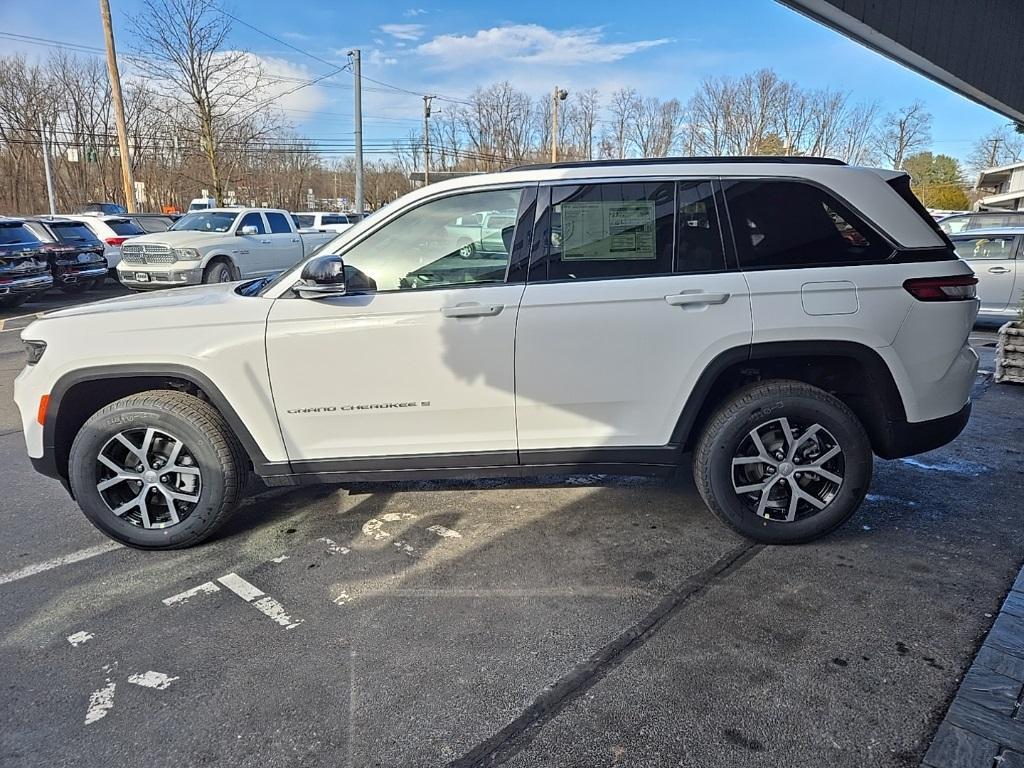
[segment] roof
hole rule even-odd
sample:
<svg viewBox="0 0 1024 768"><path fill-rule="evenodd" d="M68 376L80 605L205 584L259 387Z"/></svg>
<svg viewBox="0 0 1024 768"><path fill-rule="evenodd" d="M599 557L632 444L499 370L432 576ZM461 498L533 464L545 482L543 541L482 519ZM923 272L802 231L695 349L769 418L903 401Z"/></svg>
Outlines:
<svg viewBox="0 0 1024 768"><path fill-rule="evenodd" d="M797 165L847 165L842 161L834 158L816 157L759 155L755 156L698 156L585 160L522 165L509 169L512 171L572 168L603 168L607 167L661 165L733 163L773 164L777 163Z"/></svg>

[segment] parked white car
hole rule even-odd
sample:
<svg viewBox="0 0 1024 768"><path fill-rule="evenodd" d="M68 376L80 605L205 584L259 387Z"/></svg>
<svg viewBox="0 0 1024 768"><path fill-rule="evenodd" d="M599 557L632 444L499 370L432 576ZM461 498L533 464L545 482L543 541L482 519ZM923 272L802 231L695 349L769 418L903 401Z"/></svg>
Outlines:
<svg viewBox="0 0 1024 768"><path fill-rule="evenodd" d="M974 229L950 236L958 256L970 265L978 279L977 291L980 302L979 318L1003 321L1016 318L1024 290L1024 272L1019 266L1024 256L1021 245L1024 240L1024 228L1005 227L997 229Z"/></svg>
<svg viewBox="0 0 1024 768"><path fill-rule="evenodd" d="M205 540L229 517L253 472L271 485L582 472L667 475L691 460L697 488L714 514L743 535L770 544L803 542L828 533L853 515L870 487L874 455L889 459L927 451L955 439L968 421L978 358L967 342L977 311L976 279L911 192L906 173L858 168L814 158L572 162L449 180L419 189L342 234L319 253L274 278L137 296L48 313L22 332L29 363L14 385L28 452L37 469L65 482L90 521L112 538L140 548L178 548ZM483 211L516 211L490 247L463 253L450 222Z"/></svg>
<svg viewBox="0 0 1024 768"><path fill-rule="evenodd" d="M122 249L123 259L118 269L119 280L128 287L141 290L230 281L273 274L292 266L335 237L336 233L298 232L289 214L284 210L241 208L216 208L186 214L165 231L136 238Z"/></svg>
<svg viewBox="0 0 1024 768"><path fill-rule="evenodd" d="M64 218L82 222L105 244L104 255L111 275L115 276L117 266L120 262L122 257L122 246L128 239L146 234L143 229L126 215L114 215L94 213L61 216Z"/></svg>
<svg viewBox="0 0 1024 768"><path fill-rule="evenodd" d="M327 212L300 212L293 214L296 226L301 230L329 231L340 232L344 231L362 219L362 215Z"/></svg>

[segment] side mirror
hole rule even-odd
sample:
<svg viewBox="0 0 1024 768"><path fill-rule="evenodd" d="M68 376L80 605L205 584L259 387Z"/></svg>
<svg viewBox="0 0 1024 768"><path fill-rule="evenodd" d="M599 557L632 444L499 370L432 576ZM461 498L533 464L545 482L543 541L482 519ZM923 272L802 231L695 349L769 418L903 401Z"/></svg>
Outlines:
<svg viewBox="0 0 1024 768"><path fill-rule="evenodd" d="M324 255L313 258L304 265L300 277L300 281L293 287L293 291L302 298L313 299L342 296L346 295L345 267L342 258L336 255Z"/></svg>
<svg viewBox="0 0 1024 768"><path fill-rule="evenodd" d="M236 233L239 236L247 236L254 235L258 234L258 228L253 225L242 226Z"/></svg>

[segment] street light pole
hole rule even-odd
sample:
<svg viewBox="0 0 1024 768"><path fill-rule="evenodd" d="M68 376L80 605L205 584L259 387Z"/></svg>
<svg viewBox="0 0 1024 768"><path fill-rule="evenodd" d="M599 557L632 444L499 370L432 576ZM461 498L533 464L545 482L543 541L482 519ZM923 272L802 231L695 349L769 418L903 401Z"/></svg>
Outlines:
<svg viewBox="0 0 1024 768"><path fill-rule="evenodd" d="M46 137L44 124L41 112L39 115L39 127L48 199L50 215L55 217L56 211L55 197L50 158L50 152L51 146Z"/></svg>
<svg viewBox="0 0 1024 768"><path fill-rule="evenodd" d="M565 100L569 92L556 86L553 91L552 98L551 150L551 163L557 162L558 144L558 114L560 102Z"/></svg>
<svg viewBox="0 0 1024 768"><path fill-rule="evenodd" d="M128 149L127 133L121 85L114 41L109 0L99 0L100 9L106 44L106 54L118 142L123 189L126 209L130 213L136 212L135 191Z"/></svg>
<svg viewBox="0 0 1024 768"><path fill-rule="evenodd" d="M354 127L355 149L355 175L354 206L356 214L362 214L364 210L364 194L362 125L361 102L361 53L359 49L353 49L347 53L352 58L354 82Z"/></svg>

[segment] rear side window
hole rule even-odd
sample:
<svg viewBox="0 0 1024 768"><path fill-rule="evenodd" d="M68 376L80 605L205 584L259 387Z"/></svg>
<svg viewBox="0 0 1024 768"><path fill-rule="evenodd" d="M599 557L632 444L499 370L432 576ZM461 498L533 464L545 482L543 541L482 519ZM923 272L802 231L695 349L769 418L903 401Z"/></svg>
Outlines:
<svg viewBox="0 0 1024 768"><path fill-rule="evenodd" d="M879 262L888 259L893 250L850 211L825 191L806 183L787 180L726 181L725 194L741 269L832 266L838 264Z"/></svg>
<svg viewBox="0 0 1024 768"><path fill-rule="evenodd" d="M315 217L311 215L299 215L293 214L292 216L297 228L312 228L314 225Z"/></svg>
<svg viewBox="0 0 1024 768"><path fill-rule="evenodd" d="M21 223L16 224L0 224L0 245L17 245L21 244L36 245L40 245L40 240L26 227Z"/></svg>
<svg viewBox="0 0 1024 768"><path fill-rule="evenodd" d="M58 239L62 242L77 244L87 244L91 245L100 243L98 239L86 225L76 222L69 222L67 223L54 223L50 225L51 229Z"/></svg>
<svg viewBox="0 0 1024 768"><path fill-rule="evenodd" d="M173 222L171 220L158 217L142 217L134 220L146 233L154 233L166 231L170 227Z"/></svg>
<svg viewBox="0 0 1024 768"><path fill-rule="evenodd" d="M292 229L283 213L267 212L266 215L272 234L292 233Z"/></svg>
<svg viewBox="0 0 1024 768"><path fill-rule="evenodd" d="M338 215L323 215L321 222L324 225L331 225L344 224L348 223L346 219L342 216Z"/></svg>
<svg viewBox="0 0 1024 768"><path fill-rule="evenodd" d="M113 219L105 222L118 236L126 237L146 234L145 231L134 222L127 219Z"/></svg>
<svg viewBox="0 0 1024 768"><path fill-rule="evenodd" d="M552 187L547 226L541 228L548 233L546 268L539 271L538 279L557 280L634 277L672 273L672 262L675 197L673 182L614 183Z"/></svg>
<svg viewBox="0 0 1024 768"><path fill-rule="evenodd" d="M958 257L964 260L1009 260L1014 258L1016 238L1003 236L958 238L954 242L955 249Z"/></svg>

